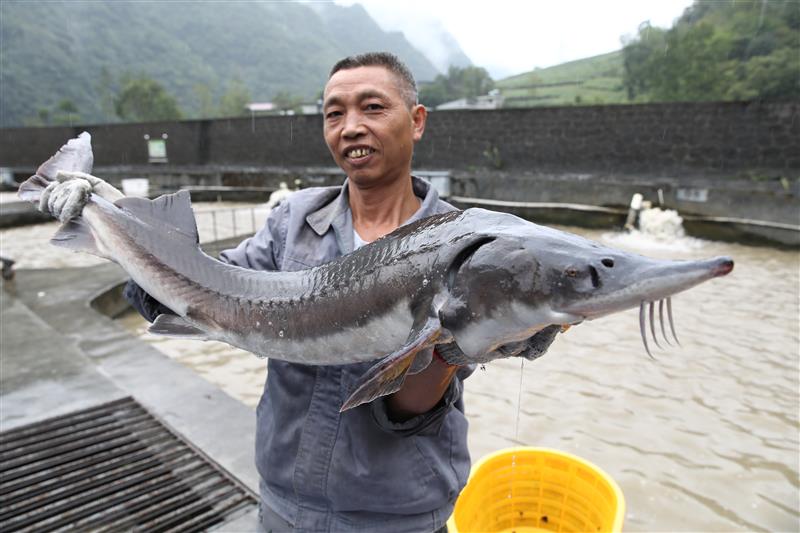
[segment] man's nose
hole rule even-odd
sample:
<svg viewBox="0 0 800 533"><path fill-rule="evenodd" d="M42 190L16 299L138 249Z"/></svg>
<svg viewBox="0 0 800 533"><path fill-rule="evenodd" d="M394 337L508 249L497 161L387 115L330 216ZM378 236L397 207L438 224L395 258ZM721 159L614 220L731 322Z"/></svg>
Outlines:
<svg viewBox="0 0 800 533"><path fill-rule="evenodd" d="M343 130L342 131L342 136L348 138L356 137L365 133L366 129L363 122L363 116L359 113L348 113L345 117Z"/></svg>

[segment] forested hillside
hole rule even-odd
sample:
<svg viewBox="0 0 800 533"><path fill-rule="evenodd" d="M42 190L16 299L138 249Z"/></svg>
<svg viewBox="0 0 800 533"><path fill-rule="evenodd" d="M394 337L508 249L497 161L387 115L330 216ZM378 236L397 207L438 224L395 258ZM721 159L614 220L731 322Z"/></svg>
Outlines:
<svg viewBox="0 0 800 533"><path fill-rule="evenodd" d="M126 82L133 81L140 93L154 90L161 99L175 99L174 107L182 117L212 116L226 110L226 98L235 111L243 100L270 101L277 96L286 100L315 100L334 61L352 53L381 49L394 52L407 62L419 80L432 80L439 73L423 54L412 47L401 33L383 31L359 4L348 7L326 4L246 2L154 2L73 0L64 2L0 1L0 59L2 66L0 85L0 126L73 122L100 122L119 120L117 97Z"/></svg>
<svg viewBox="0 0 800 533"><path fill-rule="evenodd" d="M637 37L623 48L625 70L624 83L630 99L640 101L682 101L715 100L782 99L800 97L800 3L796 0L739 0L735 2L696 1L671 28L666 30L645 24L639 30Z"/></svg>
<svg viewBox="0 0 800 533"><path fill-rule="evenodd" d="M719 2L697 0L669 29L643 24L636 35L619 51L536 70L501 80L495 84L505 98L505 107L524 107L544 105L593 104L639 102L775 99L800 98L800 3L796 0L742 0Z"/></svg>

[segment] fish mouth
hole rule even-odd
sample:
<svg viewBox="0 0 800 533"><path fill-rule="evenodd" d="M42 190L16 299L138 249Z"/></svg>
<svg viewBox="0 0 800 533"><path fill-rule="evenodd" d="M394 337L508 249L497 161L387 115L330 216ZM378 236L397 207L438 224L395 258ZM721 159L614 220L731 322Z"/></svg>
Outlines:
<svg viewBox="0 0 800 533"><path fill-rule="evenodd" d="M718 277L726 275L732 271L734 266L734 261L729 258L725 257L717 260L718 264L711 268L711 273L714 277Z"/></svg>

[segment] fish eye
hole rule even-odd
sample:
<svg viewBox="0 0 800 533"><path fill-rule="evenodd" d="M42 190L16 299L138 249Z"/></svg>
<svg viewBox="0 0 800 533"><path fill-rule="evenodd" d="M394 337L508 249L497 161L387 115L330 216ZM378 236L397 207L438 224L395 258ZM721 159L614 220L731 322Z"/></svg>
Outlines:
<svg viewBox="0 0 800 533"><path fill-rule="evenodd" d="M575 270L574 266L566 269L565 274L570 277L576 277L578 273L576 268Z"/></svg>

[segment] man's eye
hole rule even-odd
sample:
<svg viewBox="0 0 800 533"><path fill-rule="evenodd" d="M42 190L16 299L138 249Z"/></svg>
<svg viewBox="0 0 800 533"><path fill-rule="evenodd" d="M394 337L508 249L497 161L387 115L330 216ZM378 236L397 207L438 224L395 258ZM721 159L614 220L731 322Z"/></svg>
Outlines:
<svg viewBox="0 0 800 533"><path fill-rule="evenodd" d="M336 118L340 116L341 116L342 113L339 111L331 111L326 114L326 118L329 119Z"/></svg>
<svg viewBox="0 0 800 533"><path fill-rule="evenodd" d="M382 104L373 103L372 104L368 104L365 108L370 111L375 111L382 110L383 108Z"/></svg>

